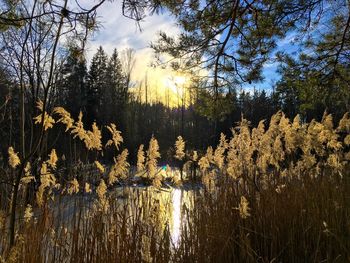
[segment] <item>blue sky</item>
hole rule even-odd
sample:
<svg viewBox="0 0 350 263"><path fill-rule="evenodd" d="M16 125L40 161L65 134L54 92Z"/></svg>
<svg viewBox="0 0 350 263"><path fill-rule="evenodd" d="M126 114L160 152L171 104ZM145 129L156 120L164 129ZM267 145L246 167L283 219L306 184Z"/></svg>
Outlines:
<svg viewBox="0 0 350 263"><path fill-rule="evenodd" d="M272 52L271 57L271 61L267 62L264 66L263 73L264 80L259 83L246 84L242 87L247 90L253 90L254 88L260 90L265 90L270 93L272 88L274 83L280 79L280 76L277 71L279 63L274 61L276 52L284 52L293 55L299 53L300 46L294 43L295 39L297 35L295 32L291 32L283 39L278 41L276 49Z"/></svg>
<svg viewBox="0 0 350 263"><path fill-rule="evenodd" d="M135 22L122 16L121 2L107 2L98 9L98 20L101 24L101 28L94 35L89 43L87 55L89 61L100 44L109 55L115 47L120 51L127 48L132 48L136 50L136 65L132 78L136 81L141 82L147 73L151 85L156 86L162 86L165 79L171 77L173 73L168 70L156 69L150 68L149 66L153 58L153 51L149 48L150 42L156 40L158 32L163 31L171 35L175 35L180 32L176 25L175 20L167 14L148 16L141 23L142 32L140 32ZM265 88L269 93L272 86L280 77L277 71L278 63L271 61L265 64L263 72L264 81L260 83L246 84L242 85L242 88L248 91L255 89L261 90ZM278 51L283 51L292 53L298 50L298 46L292 43L297 34L291 33L284 39L279 41L278 45L273 54ZM86 5L91 5L91 1L85 0Z"/></svg>

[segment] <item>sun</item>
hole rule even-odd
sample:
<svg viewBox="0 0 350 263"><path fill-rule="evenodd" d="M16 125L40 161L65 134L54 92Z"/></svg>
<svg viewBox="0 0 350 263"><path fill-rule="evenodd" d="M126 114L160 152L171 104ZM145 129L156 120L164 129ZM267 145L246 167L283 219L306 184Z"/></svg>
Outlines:
<svg viewBox="0 0 350 263"><path fill-rule="evenodd" d="M191 75L180 72L174 71L169 69L157 68L150 68L147 72L146 77L141 77L134 82L139 85L135 85L136 88L132 90L138 98L142 101L146 101L146 99L148 103L160 102L167 106L172 108L177 107L182 104L183 101L185 105L190 97L190 96L188 91L191 85Z"/></svg>
<svg viewBox="0 0 350 263"><path fill-rule="evenodd" d="M187 81L185 76L177 76L169 75L165 77L163 83L164 81L164 86L171 91L174 95L179 97L180 98L184 97L186 82Z"/></svg>

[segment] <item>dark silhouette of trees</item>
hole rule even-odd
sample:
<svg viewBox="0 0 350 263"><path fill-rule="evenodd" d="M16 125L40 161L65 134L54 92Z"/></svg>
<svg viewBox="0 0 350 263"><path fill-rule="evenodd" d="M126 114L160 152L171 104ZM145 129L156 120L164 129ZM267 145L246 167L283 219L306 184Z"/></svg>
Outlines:
<svg viewBox="0 0 350 263"><path fill-rule="evenodd" d="M101 106L102 106L103 93L107 90L107 56L105 52L101 46L97 49L97 53L93 56L89 70L88 74L87 89L87 99L86 97L87 103L86 107L87 119L87 125L91 125L93 121L95 121L103 119L105 114L102 110Z"/></svg>
<svg viewBox="0 0 350 263"><path fill-rule="evenodd" d="M128 100L128 92L130 77L127 80L126 75L123 71L122 66L117 49L114 49L113 53L110 58L108 62L107 71L107 88L103 94L105 111L103 112L107 113L110 112L110 118L108 118L108 121L112 121L124 125L125 119L125 115L126 107Z"/></svg>
<svg viewBox="0 0 350 263"><path fill-rule="evenodd" d="M85 57L78 53L75 47L68 50L68 55L59 73L58 72L57 82L55 86L55 93L57 94L53 105L61 105L67 109L76 119L80 111L85 112L87 101L87 67Z"/></svg>

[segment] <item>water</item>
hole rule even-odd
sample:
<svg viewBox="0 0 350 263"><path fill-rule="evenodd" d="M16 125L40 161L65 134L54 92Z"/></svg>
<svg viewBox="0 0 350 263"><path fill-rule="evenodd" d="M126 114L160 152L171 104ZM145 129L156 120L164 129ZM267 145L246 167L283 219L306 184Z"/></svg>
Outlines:
<svg viewBox="0 0 350 263"><path fill-rule="evenodd" d="M181 220L182 216L181 212L182 192L182 190L178 189L174 189L171 194L172 196L171 208L172 210L172 222L171 235L172 241L175 247L178 245L181 233Z"/></svg>
<svg viewBox="0 0 350 263"><path fill-rule="evenodd" d="M106 213L117 213L122 214L126 213L130 220L141 220L140 224L150 224L150 217L157 218L157 223L163 230L168 225L172 243L176 248L179 243L184 220L184 207L190 210L193 205L194 190L185 190L180 188L158 189L151 187L129 187L118 187L108 193L111 208ZM57 220L57 228L62 223L69 228L70 222L74 221L77 212L82 210L86 216L91 215L97 200L97 196L90 194L85 194L81 195L74 195L61 197L52 203L52 207L55 211L54 216Z"/></svg>

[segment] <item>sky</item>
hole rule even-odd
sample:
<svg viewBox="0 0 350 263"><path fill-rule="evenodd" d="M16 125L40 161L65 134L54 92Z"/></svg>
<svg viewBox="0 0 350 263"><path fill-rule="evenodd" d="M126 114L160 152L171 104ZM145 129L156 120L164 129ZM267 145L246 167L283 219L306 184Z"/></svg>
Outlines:
<svg viewBox="0 0 350 263"><path fill-rule="evenodd" d="M136 52L136 64L132 76L132 80L136 83L143 83L147 73L148 86L156 88L153 92L152 97L164 98L166 93L176 94L175 85L171 84L172 80L177 78L177 73L168 69L152 68L150 65L154 58L153 50L149 48L151 42L156 40L159 32L163 31L171 35L177 35L180 31L175 21L170 15L166 13L158 15L148 16L140 23L142 31L140 31L134 20L127 18L122 15L122 9L120 1L107 2L98 9L98 20L100 23L100 29L92 36L87 47L87 57L89 62L97 49L101 45L110 56L115 48L120 52L127 48L133 48ZM276 71L278 66L277 62L270 62L265 64L263 72L264 81L260 83L246 84L242 85L242 89L252 92L255 89L270 92L273 85L280 77ZM299 48L292 43L295 37L295 33L290 33L286 38L278 42L278 48L274 51L285 50L292 53ZM93 1L85 0L86 6L93 4Z"/></svg>
<svg viewBox="0 0 350 263"><path fill-rule="evenodd" d="M98 10L97 14L100 28L90 39L87 46L87 59L89 62L99 46L102 46L109 56L116 47L119 53L128 48L135 49L135 66L132 75L132 79L134 83L143 83L147 73L148 87L159 87L151 92L152 97L164 97L168 89L170 93L177 93L174 89L174 85L170 83L172 79L175 79L177 73L167 69L155 68L150 66L154 58L153 50L149 47L151 42L156 40L157 36L160 31L164 31L171 35L175 35L180 32L175 23L175 20L168 15L155 15L146 17L140 24L141 32L135 21L122 16L122 9L120 1L116 2L105 2ZM87 6L89 6L89 1L85 0Z"/></svg>
<svg viewBox="0 0 350 263"><path fill-rule="evenodd" d="M292 55L299 53L300 46L294 43L298 33L291 32L283 39L278 41L276 49L272 52L271 57L271 61L266 63L265 63L262 75L264 76L264 81L260 83L247 84L242 87L249 91L255 88L259 90L265 90L270 93L274 83L280 79L280 75L277 71L279 63L275 61L273 61L277 52L282 51Z"/></svg>

